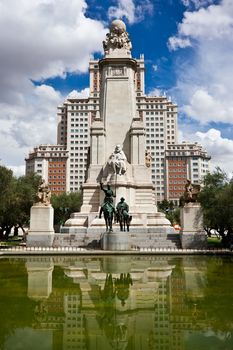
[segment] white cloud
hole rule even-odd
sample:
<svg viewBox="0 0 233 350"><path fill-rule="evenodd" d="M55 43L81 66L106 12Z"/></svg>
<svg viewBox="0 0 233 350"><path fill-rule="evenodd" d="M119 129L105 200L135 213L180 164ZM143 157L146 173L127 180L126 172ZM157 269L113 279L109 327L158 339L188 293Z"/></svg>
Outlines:
<svg viewBox="0 0 233 350"><path fill-rule="evenodd" d="M173 36L168 39L168 46L171 51L174 50L176 50L178 48L184 48L192 46L190 40L186 38L182 38L174 36Z"/></svg>
<svg viewBox="0 0 233 350"><path fill-rule="evenodd" d="M206 123L213 119L217 122L227 122L231 123L233 121L232 116L233 118L233 105L230 100L229 103L224 104L225 99L224 95L222 100L218 98L214 98L214 96L204 89L200 89L202 88L196 90L190 100L188 105L183 106L182 109L187 115L191 116L195 119L199 120L202 115L201 123Z"/></svg>
<svg viewBox="0 0 233 350"><path fill-rule="evenodd" d="M220 5L211 5L205 9L203 7L197 11L191 12L185 12L184 17L178 28L179 32L179 36L189 37L196 39L201 39L205 38L209 41L215 39L224 38L224 39L228 38L231 39L233 21L232 14L233 8L233 4L231 0L223 0Z"/></svg>
<svg viewBox="0 0 233 350"><path fill-rule="evenodd" d="M197 9L201 7L203 7L213 3L215 1L213 0L181 0L183 4L187 7L191 7L193 6Z"/></svg>
<svg viewBox="0 0 233 350"><path fill-rule="evenodd" d="M190 117L200 121L202 123L207 123L212 121L217 122L233 123L233 102L232 98L233 82L233 67L232 63L233 49L233 1L229 0L224 0L218 5L211 5L206 8L202 8L196 11L191 12L185 11L183 20L178 26L178 35L169 39L170 49L175 49L185 46L181 43L187 39L193 46L192 57L190 54L187 60L179 61L179 66L177 66L177 73L178 79L176 88L174 92L182 111Z"/></svg>
<svg viewBox="0 0 233 350"><path fill-rule="evenodd" d="M24 89L30 89L29 79L39 80L57 76L64 76L68 72L86 72L88 68L88 63L90 55L95 51L101 50L102 46L101 42L105 35L106 31L101 22L85 17L86 2L83 0L71 0L67 2L63 0L51 0L41 1L22 0L20 6L18 0L10 0L1 3L0 20L0 40L1 48L0 55L1 67L0 65L1 96L8 101L9 94L16 93L20 86ZM12 10L17 7L17 11Z"/></svg>
<svg viewBox="0 0 233 350"><path fill-rule="evenodd" d="M121 18L125 17L128 21L131 24L139 22L145 19L145 15L152 15L153 13L153 2L150 0L136 0L138 1L130 0L117 0L117 6L111 6L108 11L108 16L110 19L117 18Z"/></svg>
<svg viewBox="0 0 233 350"><path fill-rule="evenodd" d="M8 165L8 169L9 167L13 172L13 174L17 177L25 175L25 167L24 165L14 166Z"/></svg>
<svg viewBox="0 0 233 350"><path fill-rule="evenodd" d="M11 167L18 175L22 175L22 166L25 157L32 148L37 145L43 143L56 143L56 127L57 123L56 118L56 106L63 101L63 96L51 87L47 85L41 85L39 86L32 86L31 91L32 92L22 95L21 103L10 105L4 103L0 104L1 117L0 124L0 157L2 160L2 164Z"/></svg>
<svg viewBox="0 0 233 350"><path fill-rule="evenodd" d="M78 99L82 99L82 98L84 99L89 97L89 90L90 92L89 88L86 88L80 91L74 90L69 93L67 97L67 99L69 98L73 99L72 98L74 99L76 98Z"/></svg>
<svg viewBox="0 0 233 350"><path fill-rule="evenodd" d="M152 66L154 72L158 71L158 65L154 64Z"/></svg>
<svg viewBox="0 0 233 350"><path fill-rule="evenodd" d="M180 136L182 141L186 140L193 142L197 142L203 146L203 147L211 157L211 165L212 171L215 167L219 166L225 171L229 174L233 174L233 140L226 138L222 137L221 132L222 131L212 128L203 133L199 131L191 133L184 130L182 131Z"/></svg>
<svg viewBox="0 0 233 350"><path fill-rule="evenodd" d="M102 49L102 41L106 34L106 30L101 22L86 17L85 12L87 5L85 0L39 0L35 1L27 0L9 0L0 2L0 128L0 156L2 164L19 167L24 163L24 158L30 149L40 143L56 143L56 107L64 98L61 94L50 86L42 83L38 86L33 83L34 80L43 82L44 79L57 76L65 77L68 72L87 72L89 59L92 54Z"/></svg>
<svg viewBox="0 0 233 350"><path fill-rule="evenodd" d="M152 89L154 90L149 91L148 95L151 96L162 96L166 93L161 90L162 89L157 88Z"/></svg>
<svg viewBox="0 0 233 350"><path fill-rule="evenodd" d="M233 175L233 140L227 138L223 138L220 131L215 129L211 129L206 132L196 132L196 136L197 138L207 151L212 157L211 162L213 167L219 166L229 174Z"/></svg>

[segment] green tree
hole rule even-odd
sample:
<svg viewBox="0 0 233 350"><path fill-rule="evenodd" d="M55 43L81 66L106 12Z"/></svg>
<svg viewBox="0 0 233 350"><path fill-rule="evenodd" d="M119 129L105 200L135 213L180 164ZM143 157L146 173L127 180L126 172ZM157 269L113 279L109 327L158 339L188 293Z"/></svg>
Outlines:
<svg viewBox="0 0 233 350"><path fill-rule="evenodd" d="M175 223L180 224L180 208L176 208L174 205L173 201L169 201L165 199L163 201L159 202L158 203L158 210L166 215L166 218L170 221L172 225L177 224Z"/></svg>
<svg viewBox="0 0 233 350"><path fill-rule="evenodd" d="M68 193L63 193L59 195L52 195L51 202L54 209L54 221L55 225L63 225L69 218L72 212L79 212L82 202L82 196L81 192L73 192L73 193L66 194Z"/></svg>
<svg viewBox="0 0 233 350"><path fill-rule="evenodd" d="M0 166L0 192L1 196L0 207L0 238L2 238L5 231L9 234L9 233L11 229L12 214L13 213L8 210L12 208L12 204L14 201L14 191L15 179L13 176L13 172L9 169L3 166Z"/></svg>
<svg viewBox="0 0 233 350"><path fill-rule="evenodd" d="M217 169L211 174L210 173L205 176L203 183L203 188L199 195L199 201L201 205L203 213L203 219L204 227L208 234L211 235L211 230L216 230L221 237L223 245L228 245L230 241L233 227L233 183L228 180L226 173L219 168L215 168Z"/></svg>
<svg viewBox="0 0 233 350"><path fill-rule="evenodd" d="M2 166L0 168L0 191L1 195L0 208L0 238L8 239L10 233L13 226L18 227L23 227L26 223L28 226L30 215L30 209L35 199L35 197L41 177L37 175L33 174L23 176L18 178L14 177L12 171ZM17 233L17 229L15 232Z"/></svg>
<svg viewBox="0 0 233 350"><path fill-rule="evenodd" d="M35 202L39 184L41 180L41 177L33 173L26 176L22 176L17 179L15 185L15 202L13 211L14 213L14 222L18 224L18 226L23 227L23 225L29 225L30 215L30 209L34 202Z"/></svg>

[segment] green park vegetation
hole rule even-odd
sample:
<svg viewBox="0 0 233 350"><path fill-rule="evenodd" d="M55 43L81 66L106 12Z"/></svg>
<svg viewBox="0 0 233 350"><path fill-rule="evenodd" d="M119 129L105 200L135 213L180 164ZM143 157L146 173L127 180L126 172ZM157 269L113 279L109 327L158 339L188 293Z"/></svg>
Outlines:
<svg viewBox="0 0 233 350"><path fill-rule="evenodd" d="M233 244L233 181L228 178L225 172L218 168L217 167L213 173L209 173L204 177L201 190L198 196L198 200L200 203L202 208L204 228L207 233L209 246L216 247L228 247ZM176 223L180 224L180 208L174 207L173 202L171 201L164 200L158 204L158 209L166 214L167 217L173 225Z"/></svg>
<svg viewBox="0 0 233 350"><path fill-rule="evenodd" d="M13 227L14 227L14 235L17 236L18 234L18 229L21 228L24 232L24 226L29 224L30 208L34 202L38 186L41 178L37 175L32 174L28 176L23 176L18 178L13 176L13 172L5 167L1 166L0 169L0 191L1 195L0 208L0 239L8 240L10 234Z"/></svg>
<svg viewBox="0 0 233 350"><path fill-rule="evenodd" d="M201 205L203 213L203 219L205 231L207 232L208 237L215 238L215 243L217 243L219 239L223 247L227 247L233 244L232 238L233 232L233 181L228 178L225 172L223 172L220 168L216 168L214 172L206 175L203 181L203 187L199 194L198 199Z"/></svg>
<svg viewBox="0 0 233 350"><path fill-rule="evenodd" d="M175 206L173 202L174 201L169 201L165 199L165 200L162 201L158 203L158 210L166 215L166 218L170 221L172 225L179 224L180 224L180 208Z"/></svg>
<svg viewBox="0 0 233 350"><path fill-rule="evenodd" d="M1 195L0 208L0 240L8 241L8 244L19 244L18 235L19 228L24 232L24 228L29 226L30 216L30 208L36 200L36 196L41 177L35 174L31 174L26 176L17 177L13 176L13 172L9 169L3 166L0 166L0 191ZM53 195L51 201L54 208L54 218L55 224L61 225L67 220L72 212L79 211L81 204L81 193L76 193L66 194L65 193L58 195ZM9 238L9 236L13 229L14 233L14 236Z"/></svg>

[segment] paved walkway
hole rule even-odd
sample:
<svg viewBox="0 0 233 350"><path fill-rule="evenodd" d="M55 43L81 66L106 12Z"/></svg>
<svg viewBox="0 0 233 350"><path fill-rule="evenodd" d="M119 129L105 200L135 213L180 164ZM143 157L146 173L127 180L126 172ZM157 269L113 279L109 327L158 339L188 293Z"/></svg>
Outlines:
<svg viewBox="0 0 233 350"><path fill-rule="evenodd" d="M233 251L229 249L205 249L201 250L195 249L185 249L163 248L141 248L140 250L120 251L108 251L88 249L83 248L71 247L61 247L57 248L43 247L28 247L22 246L12 247L0 246L0 256L28 255L233 255Z"/></svg>

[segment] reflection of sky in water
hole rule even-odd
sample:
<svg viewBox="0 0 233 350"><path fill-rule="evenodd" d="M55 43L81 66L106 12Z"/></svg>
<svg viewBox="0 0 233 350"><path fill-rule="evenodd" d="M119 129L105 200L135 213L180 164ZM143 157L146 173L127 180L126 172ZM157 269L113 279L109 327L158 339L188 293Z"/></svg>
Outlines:
<svg viewBox="0 0 233 350"><path fill-rule="evenodd" d="M36 257L0 260L0 350L55 350L94 349L98 350L123 349L147 350L151 349L168 350L233 350L232 328L233 299L232 263L231 258L202 257L142 256L108 256L103 258L79 257Z"/></svg>

